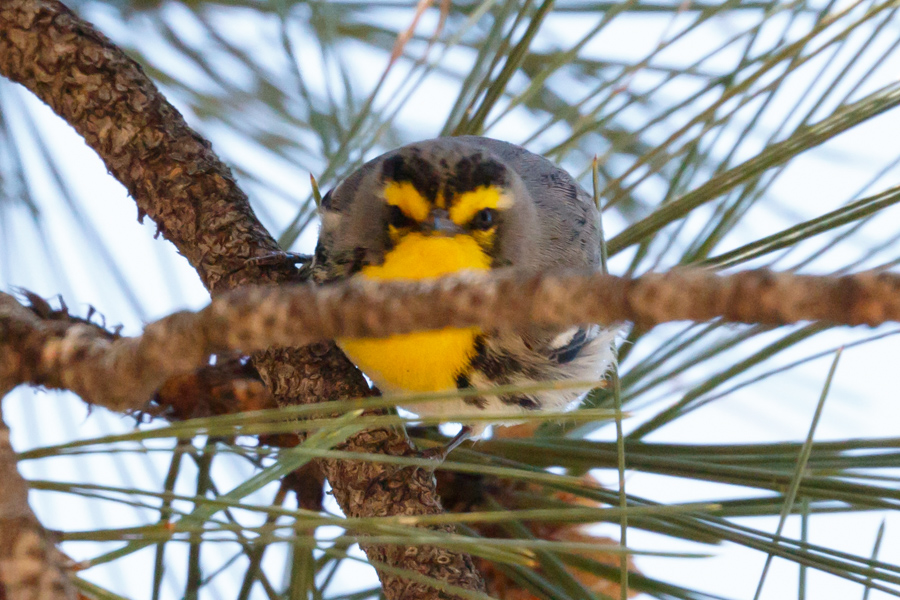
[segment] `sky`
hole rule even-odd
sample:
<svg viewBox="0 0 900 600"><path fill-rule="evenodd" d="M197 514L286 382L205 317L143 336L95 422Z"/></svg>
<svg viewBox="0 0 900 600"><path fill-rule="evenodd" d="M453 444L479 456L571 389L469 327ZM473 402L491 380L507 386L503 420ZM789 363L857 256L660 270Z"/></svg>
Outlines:
<svg viewBox="0 0 900 600"><path fill-rule="evenodd" d="M137 223L134 203L74 131L21 89L4 82L0 86L4 116L30 174L31 195L39 201L44 244L25 205L0 206L0 235L21 252L0 258L0 288L23 287L47 297L61 293L75 313L93 306L112 323L122 323L126 334L138 334L143 324L176 310L200 308L209 300L197 277L171 244L156 237L152 222ZM880 170L896 158L895 142L900 136L900 113L893 111L793 160L772 186L766 201L754 206L721 245L721 252L838 207L863 189L867 195L897 183L897 168ZM735 392L652 434L648 441L694 443L758 442L805 439L833 355L827 355ZM309 176L325 169L307 133L293 131L306 146L288 158L247 140L246 130L265 126L266 112L249 102L244 129L208 120L171 82L162 86L190 123L203 131L226 160L239 166L238 179L251 193L263 222L277 233L292 219L309 192ZM896 436L899 336L889 336L844 351L814 439L818 440ZM133 429L135 420L87 407L71 394L18 389L4 401L3 410L17 451ZM734 545L696 546L632 529L628 541L634 548L709 552L703 559L638 558L638 565L647 574L730 598L751 598L766 556ZM89 481L159 490L169 464L163 452L139 455L110 454L23 461L21 470L30 480ZM805 272L826 272L861 258L860 270L893 259L898 208L892 208L845 242L825 251L816 243L804 243L779 260L778 269L801 265ZM48 492L32 493L32 504L46 527L66 529L125 526L154 520L155 511ZM887 523L880 559L900 564L897 515L865 513L854 515L819 515L810 520L809 541L864 555L869 554L881 521ZM126 40L173 66L167 75L216 92L220 84L184 60L144 16L125 21L110 6L90 5L85 14L115 40ZM583 51L635 63L685 26L686 17L671 19L643 15L620 18ZM291 76L276 20L225 9L208 14L216 31L242 45L275 78ZM436 136L454 98L455 79L440 74L427 78L396 117L409 141ZM805 103L822 71L841 68L840 57L825 53L779 92L759 127L741 143L734 162L752 158L765 144L764 130L776 128L797 102ZM708 376L776 338L772 333L725 354L721 363L700 365L666 382L636 404L626 432ZM663 502L683 502L751 494L746 489L628 472L627 491ZM118 562L86 572L86 577L131 598L145 598L135 590L149 590L152 555L148 549ZM512 111L489 130L489 135L545 151L566 135L559 127L545 127L528 111ZM685 64L748 25L739 18L709 24L655 58L653 65ZM324 91L333 72L306 28L300 8L290 30L310 88ZM895 325L874 329L834 329L781 355L782 364L897 329ZM343 54L360 89L374 88L387 58L357 43L349 43ZM595 22L573 14L549 20L536 47L562 45L586 32ZM188 46L202 48L212 42L186 8L170 2L163 13ZM810 573L807 597L821 599L862 597L860 586L824 574ZM797 566L775 560L761 598L796 597ZM240 459L223 457L215 463L217 481L223 488L247 478L253 469ZM900 65L893 54L855 93L857 98L893 80ZM252 96L253 78L222 52L215 68ZM230 598L241 581L236 573L213 583L205 598ZM561 94L584 94L584 82L560 75L546 85ZM679 80L660 90L660 100L688 96L696 83ZM373 585L372 570L347 564L348 573L337 581ZM649 89L659 81L658 72L647 68L627 82L632 90ZM94 543L67 543L64 550L78 560L105 551ZM802 31L808 23L780 24L775 20L756 43L772 43L783 29ZM726 71L736 58L733 49L713 54L703 67ZM700 210L679 235L681 243L697 235L710 212ZM662 143L678 122L674 120L645 130L646 141ZM385 99L402 86L408 65L400 63L385 84ZM741 134L745 113L739 111L722 137L723 148ZM163 587L170 597L179 597L185 575L175 568ZM575 151L563 165L578 176L585 174L589 158ZM315 225L303 232L291 249L309 253L315 244ZM622 113L623 121L638 126L648 118L649 109L637 106ZM204 554L208 568L220 565L235 549L223 547ZM612 236L628 224L620 213L608 212L603 223ZM189 495L196 471L189 465L179 479L179 490ZM454 50L447 56L448 65L464 70L469 54ZM632 255L623 252L610 264L613 273L626 270ZM887 47L900 24L895 22L872 45ZM641 362L653 345L638 346L624 367ZM45 140L60 180L46 165L38 140ZM684 324L661 326L654 334L661 341ZM426 32L435 26L435 13L427 13L418 27ZM651 179L638 190L651 199L659 184ZM185 563L186 548L172 549L171 564ZM865 42L865 30L843 50L848 54ZM798 536L799 518L788 519L786 535ZM596 473L601 482L615 487L615 472ZM261 503L271 501L271 487L250 498ZM592 434L599 439L615 439L609 426ZM373 18L393 23L399 14L388 11ZM598 526L598 534L617 536L616 526ZM277 551L266 556L273 566L286 558ZM866 250L884 241L885 249L868 258ZM763 519L746 519L746 524L761 528ZM765 370L749 370L744 380ZM250 175L267 178L264 186ZM875 591L868 598L888 597Z"/></svg>

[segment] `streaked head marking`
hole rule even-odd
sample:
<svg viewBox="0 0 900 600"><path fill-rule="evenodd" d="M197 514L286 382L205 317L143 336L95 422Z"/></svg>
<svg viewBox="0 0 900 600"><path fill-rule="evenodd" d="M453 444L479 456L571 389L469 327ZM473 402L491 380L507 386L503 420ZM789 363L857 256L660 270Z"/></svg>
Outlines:
<svg viewBox="0 0 900 600"><path fill-rule="evenodd" d="M410 181L388 181L385 186L383 192L385 201L388 205L397 207L408 217L418 222L424 222L427 218L432 209L431 203L426 200Z"/></svg>
<svg viewBox="0 0 900 600"><path fill-rule="evenodd" d="M478 232L479 242L484 242L494 227L496 213L512 206L514 198L507 191L508 174L505 165L479 154L462 158L444 178L433 166L419 156L393 156L385 161L382 168L382 197L391 210L388 215L388 226L393 238L417 225L416 229L427 231L433 229L432 225L442 221L457 226L443 229L443 233L462 233L462 228L469 228Z"/></svg>
<svg viewBox="0 0 900 600"><path fill-rule="evenodd" d="M467 224L483 209L504 210L512 206L513 201L511 196L495 185L489 186L482 186L474 190L460 194L453 199L449 212L450 218L458 225L463 226Z"/></svg>

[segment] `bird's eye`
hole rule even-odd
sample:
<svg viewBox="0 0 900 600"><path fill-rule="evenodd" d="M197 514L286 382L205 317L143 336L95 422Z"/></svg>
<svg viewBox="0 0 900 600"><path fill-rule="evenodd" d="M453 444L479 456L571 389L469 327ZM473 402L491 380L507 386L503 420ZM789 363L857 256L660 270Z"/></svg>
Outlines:
<svg viewBox="0 0 900 600"><path fill-rule="evenodd" d="M413 222L398 206L392 205L388 207L388 214L387 221L390 226L396 228L403 228L411 226Z"/></svg>
<svg viewBox="0 0 900 600"><path fill-rule="evenodd" d="M470 226L474 229L479 230L488 230L494 227L496 219L496 210L489 208L485 208L476 213L470 222Z"/></svg>

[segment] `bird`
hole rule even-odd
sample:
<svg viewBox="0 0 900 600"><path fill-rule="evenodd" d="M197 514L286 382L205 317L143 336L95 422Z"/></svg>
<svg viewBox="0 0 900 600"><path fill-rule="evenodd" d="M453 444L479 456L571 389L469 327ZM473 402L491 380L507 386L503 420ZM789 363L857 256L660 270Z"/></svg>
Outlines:
<svg viewBox="0 0 900 600"><path fill-rule="evenodd" d="M311 267L313 281L321 284L349 280L417 280L511 268L534 271L599 270L601 233L599 212L592 198L571 175L547 159L514 144L481 136L440 137L413 143L388 152L365 163L322 197L319 208L320 232ZM448 400L413 403L402 407L422 417L482 415L507 419L536 411L567 411L581 399L585 392L567 388L490 393L497 386L525 387L548 381L595 381L603 377L616 361L615 342L619 326L588 324L566 328L533 327L522 331L483 331L477 328L450 328L368 339L338 339L338 347L386 394L402 394L473 389L477 392ZM481 437L485 425L466 426L444 450L444 455L464 439Z"/></svg>

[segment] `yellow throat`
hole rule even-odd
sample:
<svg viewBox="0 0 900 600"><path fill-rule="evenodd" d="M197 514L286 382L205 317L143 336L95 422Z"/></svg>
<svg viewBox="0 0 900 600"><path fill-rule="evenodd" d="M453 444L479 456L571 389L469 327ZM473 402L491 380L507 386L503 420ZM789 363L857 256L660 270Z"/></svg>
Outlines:
<svg viewBox="0 0 900 600"><path fill-rule="evenodd" d="M477 328L448 329L399 335L375 339L342 339L337 342L350 358L385 391L406 391L419 392L455 389L457 376L463 372L474 356L476 340L480 332ZM489 270L490 258L472 236L459 234L452 237L411 232L399 239L394 248L386 254L383 265L363 267L357 276L375 280L427 279L468 270Z"/></svg>

